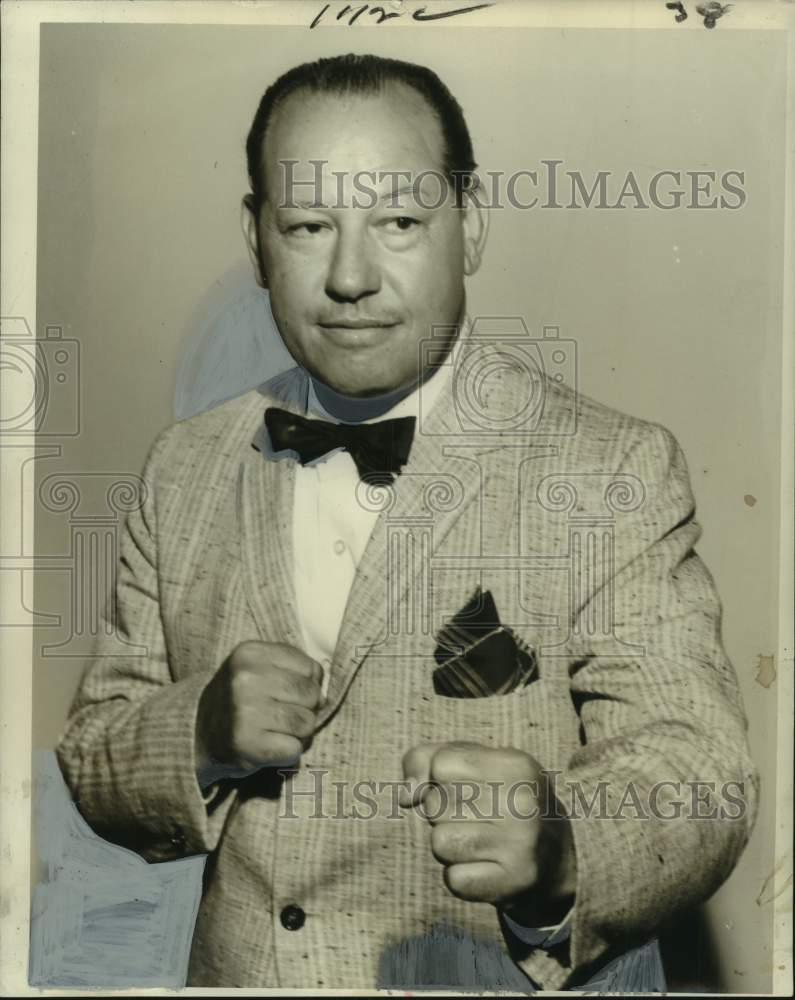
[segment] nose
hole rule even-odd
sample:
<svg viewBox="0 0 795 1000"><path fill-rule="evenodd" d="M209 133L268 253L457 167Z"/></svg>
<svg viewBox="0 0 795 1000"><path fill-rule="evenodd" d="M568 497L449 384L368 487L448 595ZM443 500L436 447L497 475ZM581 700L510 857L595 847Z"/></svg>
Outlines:
<svg viewBox="0 0 795 1000"><path fill-rule="evenodd" d="M359 228L338 233L330 264L326 282L326 294L335 301L355 302L364 297L375 294L380 290L381 282L380 271L366 231Z"/></svg>

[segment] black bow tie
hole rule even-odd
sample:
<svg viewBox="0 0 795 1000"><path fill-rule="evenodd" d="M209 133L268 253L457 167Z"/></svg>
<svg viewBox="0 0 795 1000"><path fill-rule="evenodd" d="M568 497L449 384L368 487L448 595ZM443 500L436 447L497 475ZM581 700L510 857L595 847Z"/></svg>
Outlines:
<svg viewBox="0 0 795 1000"><path fill-rule="evenodd" d="M415 416L369 423L338 424L316 419L309 419L272 406L265 411L265 423L275 452L290 449L296 451L302 466L338 448L344 448L350 453L361 478L373 482L393 483L395 474L399 474L409 457L416 420Z"/></svg>

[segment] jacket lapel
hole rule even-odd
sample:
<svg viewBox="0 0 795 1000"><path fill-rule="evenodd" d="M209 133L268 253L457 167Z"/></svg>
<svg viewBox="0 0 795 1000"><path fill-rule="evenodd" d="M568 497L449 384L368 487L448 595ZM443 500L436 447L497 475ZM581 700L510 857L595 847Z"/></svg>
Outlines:
<svg viewBox="0 0 795 1000"><path fill-rule="evenodd" d="M292 527L292 510L295 475L293 462L267 462L252 448L251 455L240 464L238 486L238 515L242 561L248 600L262 640L300 646L300 632L295 611L293 576Z"/></svg>
<svg viewBox="0 0 795 1000"><path fill-rule="evenodd" d="M447 382L430 414L421 414L408 462L392 488L375 488L367 492L367 499L382 508L358 568L346 606L333 661L326 708L318 716L321 724L336 711L357 671L373 647L402 633L423 631L422 616L430 612L430 557L439 547L459 517L480 493L479 466L466 458L466 449L453 447L461 442L461 433L456 423L453 405L452 378Z"/></svg>
<svg viewBox="0 0 795 1000"><path fill-rule="evenodd" d="M295 462L266 460L260 450L263 446L262 423L238 470L237 497L238 530L247 598L262 640L301 646L300 628L295 611L292 526L295 479ZM268 405L275 403L300 411L300 393L306 388L300 376L292 370L266 384L261 391L263 412Z"/></svg>

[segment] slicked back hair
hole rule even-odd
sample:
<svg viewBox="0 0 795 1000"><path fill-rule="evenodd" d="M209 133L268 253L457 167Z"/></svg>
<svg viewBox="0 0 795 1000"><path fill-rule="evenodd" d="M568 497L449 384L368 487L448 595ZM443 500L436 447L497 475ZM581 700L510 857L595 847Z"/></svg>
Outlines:
<svg viewBox="0 0 795 1000"><path fill-rule="evenodd" d="M267 127L275 110L291 95L302 90L311 93L377 95L390 83L401 83L412 88L425 99L438 120L444 141L443 172L452 185L458 206L465 190L475 186L474 175L476 165L469 131L460 105L439 77L427 67L399 60L372 55L346 54L301 64L284 73L265 92L260 102L247 138L246 148L248 173L253 197L253 209L257 214L265 198L264 155Z"/></svg>

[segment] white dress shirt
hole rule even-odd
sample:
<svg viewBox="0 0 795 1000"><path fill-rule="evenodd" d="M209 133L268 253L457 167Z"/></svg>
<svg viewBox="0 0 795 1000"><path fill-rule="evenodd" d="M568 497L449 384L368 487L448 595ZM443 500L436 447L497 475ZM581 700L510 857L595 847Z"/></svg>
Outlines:
<svg viewBox="0 0 795 1000"><path fill-rule="evenodd" d="M296 466L292 529L293 533L294 579L296 610L305 652L324 666L323 693L327 692L332 659L348 598L355 574L378 516L378 512L365 509L356 499L360 478L353 459L347 451L339 449L309 464ZM422 386L415 389L386 412L363 423L414 416L419 420L420 395L424 415L433 407L450 375L452 365L442 365ZM324 409L310 382L307 416L334 421L335 417Z"/></svg>

